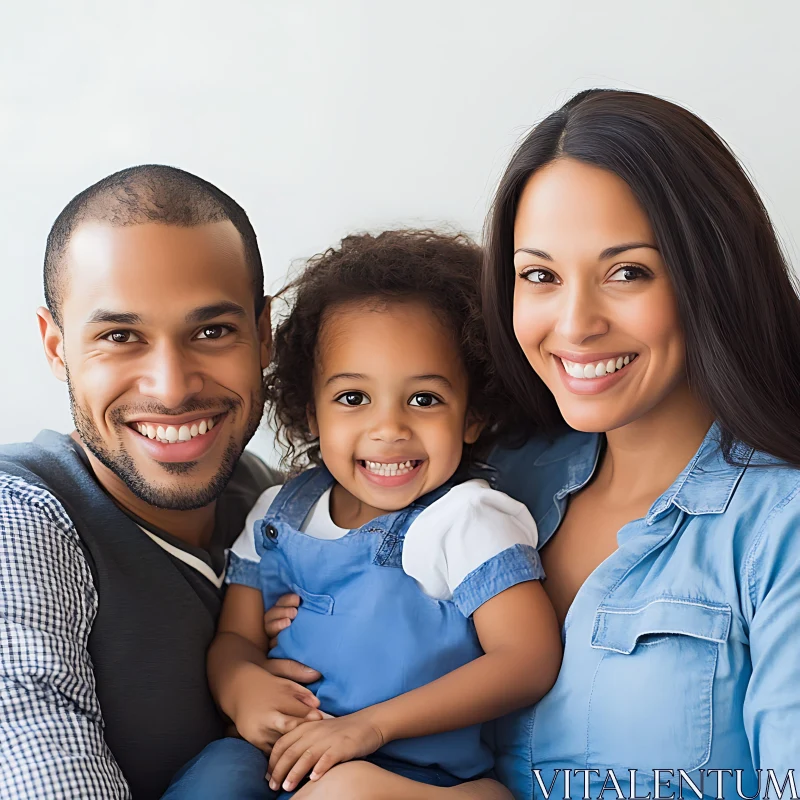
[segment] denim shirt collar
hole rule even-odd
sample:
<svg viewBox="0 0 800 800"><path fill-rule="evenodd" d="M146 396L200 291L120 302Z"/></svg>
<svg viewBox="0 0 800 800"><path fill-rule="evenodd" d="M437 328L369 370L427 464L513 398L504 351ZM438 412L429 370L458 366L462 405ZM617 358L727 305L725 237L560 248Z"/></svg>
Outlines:
<svg viewBox="0 0 800 800"><path fill-rule="evenodd" d="M694 457L665 493L654 502L645 519L647 525L651 525L667 513L674 506L691 515L724 513L738 483L753 455L753 448L739 442L735 443L731 455L738 464L733 465L726 461L720 445L721 429L716 421L709 430ZM598 465L603 436L597 435L589 438L570 453L567 468L567 481L557 494L558 500L577 491L589 482ZM549 449L535 463L539 466L561 459Z"/></svg>
<svg viewBox="0 0 800 800"><path fill-rule="evenodd" d="M739 442L734 443L731 455L736 464L731 464L726 460L721 447L721 428L716 421L709 430L695 456L667 491L652 506L645 521L650 526L674 506L691 515L710 514L721 514L726 510L732 496L754 452L753 448Z"/></svg>

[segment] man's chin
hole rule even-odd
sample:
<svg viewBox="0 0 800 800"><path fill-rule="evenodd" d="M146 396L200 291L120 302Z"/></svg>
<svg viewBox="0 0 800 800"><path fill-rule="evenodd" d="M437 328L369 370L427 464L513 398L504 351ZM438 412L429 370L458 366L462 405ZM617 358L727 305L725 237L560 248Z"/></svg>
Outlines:
<svg viewBox="0 0 800 800"><path fill-rule="evenodd" d="M215 501L224 490L234 471L242 450L233 441L228 444L216 469L209 469L208 465L197 461L177 462L155 462L151 460L141 465L126 451L112 453L83 440L93 455L123 483L134 496L152 506L166 510L187 511L205 507Z"/></svg>

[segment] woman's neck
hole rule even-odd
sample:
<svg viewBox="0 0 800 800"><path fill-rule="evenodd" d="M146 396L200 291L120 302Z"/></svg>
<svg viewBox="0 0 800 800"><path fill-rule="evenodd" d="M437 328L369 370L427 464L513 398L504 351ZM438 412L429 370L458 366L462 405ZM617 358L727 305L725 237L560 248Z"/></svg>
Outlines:
<svg viewBox="0 0 800 800"><path fill-rule="evenodd" d="M695 454L715 419L691 392L686 383L673 392L668 399L643 417L625 426L607 433L607 447L594 482L597 489L602 489L609 502L624 504L644 504L648 506L668 489Z"/></svg>

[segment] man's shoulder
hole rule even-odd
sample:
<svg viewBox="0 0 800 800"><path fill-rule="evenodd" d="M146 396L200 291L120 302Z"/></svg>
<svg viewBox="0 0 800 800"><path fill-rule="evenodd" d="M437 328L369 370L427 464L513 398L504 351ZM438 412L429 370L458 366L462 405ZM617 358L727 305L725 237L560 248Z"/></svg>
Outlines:
<svg viewBox="0 0 800 800"><path fill-rule="evenodd" d="M9 475L23 478L34 484L47 484L46 476L49 471L63 469L66 462L80 460L70 436L45 429L33 441L0 445L0 475Z"/></svg>
<svg viewBox="0 0 800 800"><path fill-rule="evenodd" d="M226 494L237 496L249 510L266 489L284 482L284 476L276 470L270 467L257 456L246 450L242 455L236 467L226 490Z"/></svg>

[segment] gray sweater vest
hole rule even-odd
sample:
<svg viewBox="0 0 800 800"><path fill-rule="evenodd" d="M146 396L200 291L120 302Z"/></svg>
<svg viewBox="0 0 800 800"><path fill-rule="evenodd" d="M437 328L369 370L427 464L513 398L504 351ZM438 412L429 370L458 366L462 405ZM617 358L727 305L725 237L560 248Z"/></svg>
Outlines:
<svg viewBox="0 0 800 800"><path fill-rule="evenodd" d="M97 483L81 448L69 437L46 430L32 443L0 447L0 470L42 487L58 499L75 525L98 592L99 605L89 642L107 744L128 781L135 800L154 800L163 794L173 774L208 743L224 734L224 724L216 709L206 683L205 654L213 637L223 595L205 578L150 540L130 517L123 513ZM217 506L217 526L224 526L225 544L231 545L260 492L280 479L254 456L245 453Z"/></svg>

